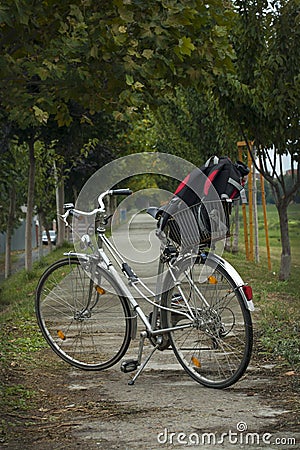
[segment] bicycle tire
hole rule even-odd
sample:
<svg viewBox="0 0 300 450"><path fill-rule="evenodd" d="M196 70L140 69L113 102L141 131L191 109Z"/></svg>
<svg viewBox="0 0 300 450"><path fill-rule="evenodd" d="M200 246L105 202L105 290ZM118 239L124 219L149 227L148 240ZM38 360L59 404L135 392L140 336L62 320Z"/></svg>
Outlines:
<svg viewBox="0 0 300 450"><path fill-rule="evenodd" d="M97 283L94 283L84 269L77 257L71 257L54 262L42 275L36 290L35 308L38 324L46 341L58 356L71 365L84 370L102 370L110 367L117 363L126 352L131 340L131 328L130 309L127 300L119 292L117 284L108 272L97 266Z"/></svg>
<svg viewBox="0 0 300 450"><path fill-rule="evenodd" d="M176 310L176 314L162 309L162 326L167 328L179 325L186 325L191 327L170 331L169 336L170 342L177 359L187 373L197 382L207 387L216 388L227 388L239 380L245 372L250 361L253 343L253 331L251 315L245 304L236 284L230 275L222 266L214 263L207 258L206 262L191 264L191 259L187 258L178 265L178 278L189 305L195 317L194 322L182 314L188 312L187 307L178 292L178 287L169 287L162 296L162 305ZM187 279L193 280L194 286ZM169 286L172 280L167 280Z"/></svg>

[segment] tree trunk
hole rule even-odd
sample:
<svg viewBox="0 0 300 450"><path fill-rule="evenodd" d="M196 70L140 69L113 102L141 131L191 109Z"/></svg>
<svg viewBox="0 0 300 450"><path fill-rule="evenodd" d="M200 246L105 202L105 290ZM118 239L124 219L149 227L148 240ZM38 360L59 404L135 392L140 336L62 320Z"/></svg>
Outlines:
<svg viewBox="0 0 300 450"><path fill-rule="evenodd" d="M52 244L50 234L50 232L48 228L49 227L45 228L47 238L49 251L50 253L52 250Z"/></svg>
<svg viewBox="0 0 300 450"><path fill-rule="evenodd" d="M291 268L291 251L289 235L288 218L288 203L280 201L276 206L278 210L279 217L280 223L281 243L282 247L281 259L279 275L279 280L284 281L289 279Z"/></svg>
<svg viewBox="0 0 300 450"><path fill-rule="evenodd" d="M5 278L8 278L11 274L11 244L12 236L14 221L15 214L16 200L16 194L15 187L16 186L12 185L10 193L10 200L8 216L6 232L6 240L5 263Z"/></svg>
<svg viewBox="0 0 300 450"><path fill-rule="evenodd" d="M33 138L29 143L29 171L28 184L27 207L26 219L25 238L25 267L26 271L30 271L32 268L32 223L34 207L34 199L35 177L35 165L34 142Z"/></svg>
<svg viewBox="0 0 300 450"><path fill-rule="evenodd" d="M44 255L42 238L43 218L43 213L40 211L38 215L39 228L38 229L38 237L39 255L39 261Z"/></svg>
<svg viewBox="0 0 300 450"><path fill-rule="evenodd" d="M65 227L64 223L61 219L61 216L64 212L64 182L62 176L59 180L59 177L57 167L55 161L54 163L54 172L56 187L56 199L57 221L57 245L60 246L62 245L65 239Z"/></svg>
<svg viewBox="0 0 300 450"><path fill-rule="evenodd" d="M260 261L259 252L259 245L258 226L258 221L257 200L257 184L256 173L257 173L255 165L253 165L253 211L254 231L254 253L255 261L258 262ZM256 158L256 151L254 148L254 155Z"/></svg>
<svg viewBox="0 0 300 450"><path fill-rule="evenodd" d="M62 245L65 239L65 225L62 219L61 220L61 216L64 212L64 184L63 180L60 180L56 188L56 195L57 217L57 245L60 246Z"/></svg>
<svg viewBox="0 0 300 450"><path fill-rule="evenodd" d="M225 240L225 245L224 247L225 251L230 252L231 252L231 240L230 236L227 236Z"/></svg>

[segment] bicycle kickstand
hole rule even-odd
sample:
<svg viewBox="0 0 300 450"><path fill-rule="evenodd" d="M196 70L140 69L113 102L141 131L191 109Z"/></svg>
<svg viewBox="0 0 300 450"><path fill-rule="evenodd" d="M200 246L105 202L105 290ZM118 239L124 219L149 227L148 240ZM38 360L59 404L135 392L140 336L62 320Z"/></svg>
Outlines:
<svg viewBox="0 0 300 450"><path fill-rule="evenodd" d="M138 359L136 360L127 360L123 362L121 366L121 370L126 373L135 370L139 367L139 369L131 380L129 380L128 385L134 385L135 382L138 377L146 366L149 361L154 353L159 347L159 343L157 343L156 347L155 345L149 355L147 356L142 364L141 363L142 354L143 350L144 342L147 337L147 332L141 332L140 339L139 348Z"/></svg>

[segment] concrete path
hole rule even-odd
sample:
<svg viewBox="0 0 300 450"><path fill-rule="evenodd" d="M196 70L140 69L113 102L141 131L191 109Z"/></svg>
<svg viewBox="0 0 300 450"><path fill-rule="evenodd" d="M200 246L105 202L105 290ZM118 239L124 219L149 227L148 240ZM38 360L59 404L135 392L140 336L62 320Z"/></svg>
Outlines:
<svg viewBox="0 0 300 450"><path fill-rule="evenodd" d="M116 406L119 412L91 420L83 415L79 418L80 422L73 431L85 449L171 449L187 447L191 449L206 448L222 449L247 448L259 449L263 448L274 449L298 448L293 439L299 443L300 434L291 433L287 430L280 434L272 432L273 426L285 411L274 408L266 403L262 396L253 394L253 389L262 392L261 387L271 381L267 378L261 378L258 374L258 368L251 364L243 379L231 388L224 390L215 390L204 388L188 377L178 364L172 352L166 351L155 353L149 364L134 386L128 386L129 374L122 374L119 365L100 373L88 373L73 369L69 370L69 389L85 392L86 401L99 401L99 408L108 401ZM132 246L128 250L128 239L126 227L120 227L117 237L133 261L131 266L147 280L155 274L157 260L153 257L159 248L159 243L153 244L155 221L144 213L135 217L129 226ZM126 359L137 355L138 340L132 342ZM145 252L149 262L142 264L138 262L137 251ZM150 342L145 349L145 355L152 349Z"/></svg>

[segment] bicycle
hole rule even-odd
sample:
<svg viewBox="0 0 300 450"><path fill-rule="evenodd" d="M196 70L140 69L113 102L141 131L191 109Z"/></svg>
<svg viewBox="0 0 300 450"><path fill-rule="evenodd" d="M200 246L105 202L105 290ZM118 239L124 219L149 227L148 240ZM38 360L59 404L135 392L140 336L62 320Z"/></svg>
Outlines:
<svg viewBox="0 0 300 450"><path fill-rule="evenodd" d="M162 238L157 280L158 289L154 292L139 278L105 234L108 218L104 201L105 196L132 194L129 189L116 189L102 192L98 198L99 207L88 212L75 209L74 204L68 204L63 219L67 226L69 215L75 220L90 216L97 217L97 228L95 232L98 246L93 243L90 230L82 236L81 243L85 251L64 253L66 257L52 264L41 277L36 290L35 308L38 323L44 337L56 354L66 362L80 369L96 371L107 369L121 360L126 353L130 343L136 336L138 317L145 328L141 333L137 358L122 361L121 370L126 373L137 371L129 382L132 386L156 350L173 350L178 361L186 372L197 382L205 386L215 388L226 388L240 379L249 364L253 341L253 332L250 312L253 308L251 287L245 284L235 269L227 262L215 254L205 250L205 245L197 247L197 251L182 252L166 234ZM147 315L138 302L132 290L151 305L152 311ZM152 345L151 351L142 362L145 339L149 339ZM158 208L150 208L149 212L153 217L157 216ZM108 251L113 256L116 266L108 255Z"/></svg>

